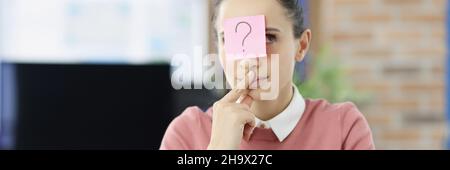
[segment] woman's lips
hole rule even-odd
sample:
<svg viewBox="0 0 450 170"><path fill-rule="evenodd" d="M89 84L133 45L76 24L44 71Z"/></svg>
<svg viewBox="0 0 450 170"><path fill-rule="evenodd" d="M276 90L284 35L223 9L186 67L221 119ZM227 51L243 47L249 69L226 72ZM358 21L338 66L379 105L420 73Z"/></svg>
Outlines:
<svg viewBox="0 0 450 170"><path fill-rule="evenodd" d="M252 81L253 84L255 82L258 81L266 80L270 77L267 76L265 77L260 77ZM242 81L244 79L239 78L235 80L239 81L238 82Z"/></svg>
<svg viewBox="0 0 450 170"><path fill-rule="evenodd" d="M261 86L261 82L263 82L269 79L269 77L262 77L258 78L255 80L250 84L250 88L256 88L260 86Z"/></svg>
<svg viewBox="0 0 450 170"><path fill-rule="evenodd" d="M255 80L254 79L254 83L256 81L260 81L268 79L267 75L266 77L262 77L258 78Z"/></svg>

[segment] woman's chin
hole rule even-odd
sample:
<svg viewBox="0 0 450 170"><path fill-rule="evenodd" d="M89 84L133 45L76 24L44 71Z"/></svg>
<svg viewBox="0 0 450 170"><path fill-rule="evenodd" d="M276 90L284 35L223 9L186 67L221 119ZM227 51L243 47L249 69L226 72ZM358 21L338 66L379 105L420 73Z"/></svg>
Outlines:
<svg viewBox="0 0 450 170"><path fill-rule="evenodd" d="M271 89L264 89L258 88L250 91L248 95L254 100L257 101L264 101L277 100L275 99L279 96L275 94L271 94Z"/></svg>
<svg viewBox="0 0 450 170"><path fill-rule="evenodd" d="M279 89L274 87L274 84L272 84L266 79L267 80L256 81L258 82L254 83L249 87L251 90L249 93L249 96L253 98L255 100L266 101L271 100L275 100L279 97L278 96L279 91L274 92L271 90Z"/></svg>

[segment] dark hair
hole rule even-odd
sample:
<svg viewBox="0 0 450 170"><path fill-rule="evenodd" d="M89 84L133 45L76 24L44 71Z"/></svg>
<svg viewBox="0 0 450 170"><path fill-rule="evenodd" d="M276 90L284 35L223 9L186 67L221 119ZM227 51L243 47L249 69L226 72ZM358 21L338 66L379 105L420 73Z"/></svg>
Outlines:
<svg viewBox="0 0 450 170"><path fill-rule="evenodd" d="M295 38L299 38L306 29L304 25L304 15L303 8L301 4L299 4L298 0L277 0L282 6L286 11L286 16L290 18L293 23L293 28L294 36ZM216 22L217 12L218 8L223 1L224 0L216 0L215 4L215 8L212 20L212 24L216 24ZM214 29L217 36L217 31L215 25Z"/></svg>

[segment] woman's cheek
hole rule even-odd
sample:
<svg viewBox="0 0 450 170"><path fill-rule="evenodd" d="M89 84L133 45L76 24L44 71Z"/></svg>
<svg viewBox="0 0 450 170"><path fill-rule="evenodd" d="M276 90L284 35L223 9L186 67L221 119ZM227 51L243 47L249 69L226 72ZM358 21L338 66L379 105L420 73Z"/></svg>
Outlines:
<svg viewBox="0 0 450 170"><path fill-rule="evenodd" d="M272 51L273 49L271 45L269 44L267 44L266 47L266 52L268 57L270 57L271 54L273 54Z"/></svg>
<svg viewBox="0 0 450 170"><path fill-rule="evenodd" d="M226 56L225 56L223 60L224 66L223 64L223 68L226 78L227 82L231 85L232 88L236 87L237 81L236 83L236 78L238 73L236 65L236 62L232 60L227 59Z"/></svg>

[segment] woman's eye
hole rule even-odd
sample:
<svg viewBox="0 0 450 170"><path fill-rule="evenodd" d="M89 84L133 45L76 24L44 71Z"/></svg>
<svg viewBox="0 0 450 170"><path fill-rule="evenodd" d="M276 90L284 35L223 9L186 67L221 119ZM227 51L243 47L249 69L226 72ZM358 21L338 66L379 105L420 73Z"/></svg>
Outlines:
<svg viewBox="0 0 450 170"><path fill-rule="evenodd" d="M276 36L271 34L266 34L266 42L267 44L271 44L275 42L276 42Z"/></svg>

